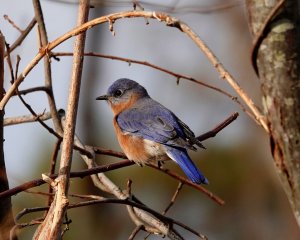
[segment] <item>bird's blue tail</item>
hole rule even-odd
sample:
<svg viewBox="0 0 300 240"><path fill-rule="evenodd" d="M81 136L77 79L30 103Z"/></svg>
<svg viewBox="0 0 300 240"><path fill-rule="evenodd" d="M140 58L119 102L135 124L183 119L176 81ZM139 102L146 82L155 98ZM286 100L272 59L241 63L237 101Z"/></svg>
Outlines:
<svg viewBox="0 0 300 240"><path fill-rule="evenodd" d="M184 149L180 149L172 147L167 147L167 152L168 156L178 164L184 172L189 179L193 182L199 184L208 184L209 182L192 161L188 155L186 150Z"/></svg>

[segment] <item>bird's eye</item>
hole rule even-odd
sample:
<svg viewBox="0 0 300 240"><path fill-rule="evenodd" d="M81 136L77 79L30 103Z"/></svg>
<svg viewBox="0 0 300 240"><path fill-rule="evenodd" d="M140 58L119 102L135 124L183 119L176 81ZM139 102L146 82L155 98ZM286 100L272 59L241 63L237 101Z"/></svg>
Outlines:
<svg viewBox="0 0 300 240"><path fill-rule="evenodd" d="M120 97L123 93L123 91L119 89L117 89L114 93L114 97Z"/></svg>

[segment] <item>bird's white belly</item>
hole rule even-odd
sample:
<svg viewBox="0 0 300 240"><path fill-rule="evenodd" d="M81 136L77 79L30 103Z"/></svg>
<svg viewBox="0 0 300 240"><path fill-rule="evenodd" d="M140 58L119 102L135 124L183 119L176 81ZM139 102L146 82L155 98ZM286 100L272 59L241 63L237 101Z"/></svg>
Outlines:
<svg viewBox="0 0 300 240"><path fill-rule="evenodd" d="M147 153L148 154L153 158L156 160L163 161L168 159L166 154L166 150L164 146L162 144L146 139L143 140L144 144L144 148Z"/></svg>

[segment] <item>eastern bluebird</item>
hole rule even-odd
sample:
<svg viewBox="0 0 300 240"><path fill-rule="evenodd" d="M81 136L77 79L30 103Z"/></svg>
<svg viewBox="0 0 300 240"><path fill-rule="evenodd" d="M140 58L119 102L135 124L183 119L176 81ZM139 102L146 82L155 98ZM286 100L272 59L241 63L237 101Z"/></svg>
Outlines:
<svg viewBox="0 0 300 240"><path fill-rule="evenodd" d="M175 114L165 107L151 98L147 93L146 89L133 80L122 78L114 82L109 88L107 94L96 98L98 100L107 100L114 114L113 123L119 143L124 152L129 159L141 165L148 162L157 160L158 162L171 159L177 163L192 182L199 184L203 183L208 185L208 181L192 161L187 153L187 149L196 150L195 145L204 148L200 141L199 142L190 128L178 118Z"/></svg>

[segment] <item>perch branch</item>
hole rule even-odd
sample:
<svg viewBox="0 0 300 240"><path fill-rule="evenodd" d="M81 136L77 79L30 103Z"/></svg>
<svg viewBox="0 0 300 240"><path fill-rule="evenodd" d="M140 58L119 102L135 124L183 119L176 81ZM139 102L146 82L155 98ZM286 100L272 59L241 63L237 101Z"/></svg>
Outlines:
<svg viewBox="0 0 300 240"><path fill-rule="evenodd" d="M87 170L76 172L71 172L70 175L71 178L76 177L80 177L80 178L102 172L110 171L116 169L122 168L127 166L134 165L134 162L126 160L127 161L123 161L115 163L102 166L93 167ZM23 184L16 187L0 193L0 199L14 195L31 188L44 184L44 181L41 179L37 179ZM237 118L231 117L236 115L235 113L213 129L205 133L198 137L203 141L213 136L218 132L224 128L230 123ZM88 149L92 150L94 153L112 156L124 159L127 159L124 153L116 151L95 147L89 146ZM88 158L94 154L89 153L80 142L78 138L75 142L78 149L84 153L85 155L81 157ZM48 176L53 179L54 179L58 176L55 174ZM153 167L161 171L165 171L163 170L154 165ZM215 134L207 134L211 132Z"/></svg>
<svg viewBox="0 0 300 240"><path fill-rule="evenodd" d="M104 172L110 171L128 166L133 165L134 163L130 161L121 161L123 162L119 162L107 165L101 166L96 167L85 170L75 172L71 172L70 175L71 178L81 178L95 174L99 173ZM0 195L0 199L5 198L12 196L29 189L45 184L45 181L41 178L33 180L32 180L5 191L1 192ZM54 179L58 177L58 175L57 174L53 174L48 176L50 178L54 180Z"/></svg>

